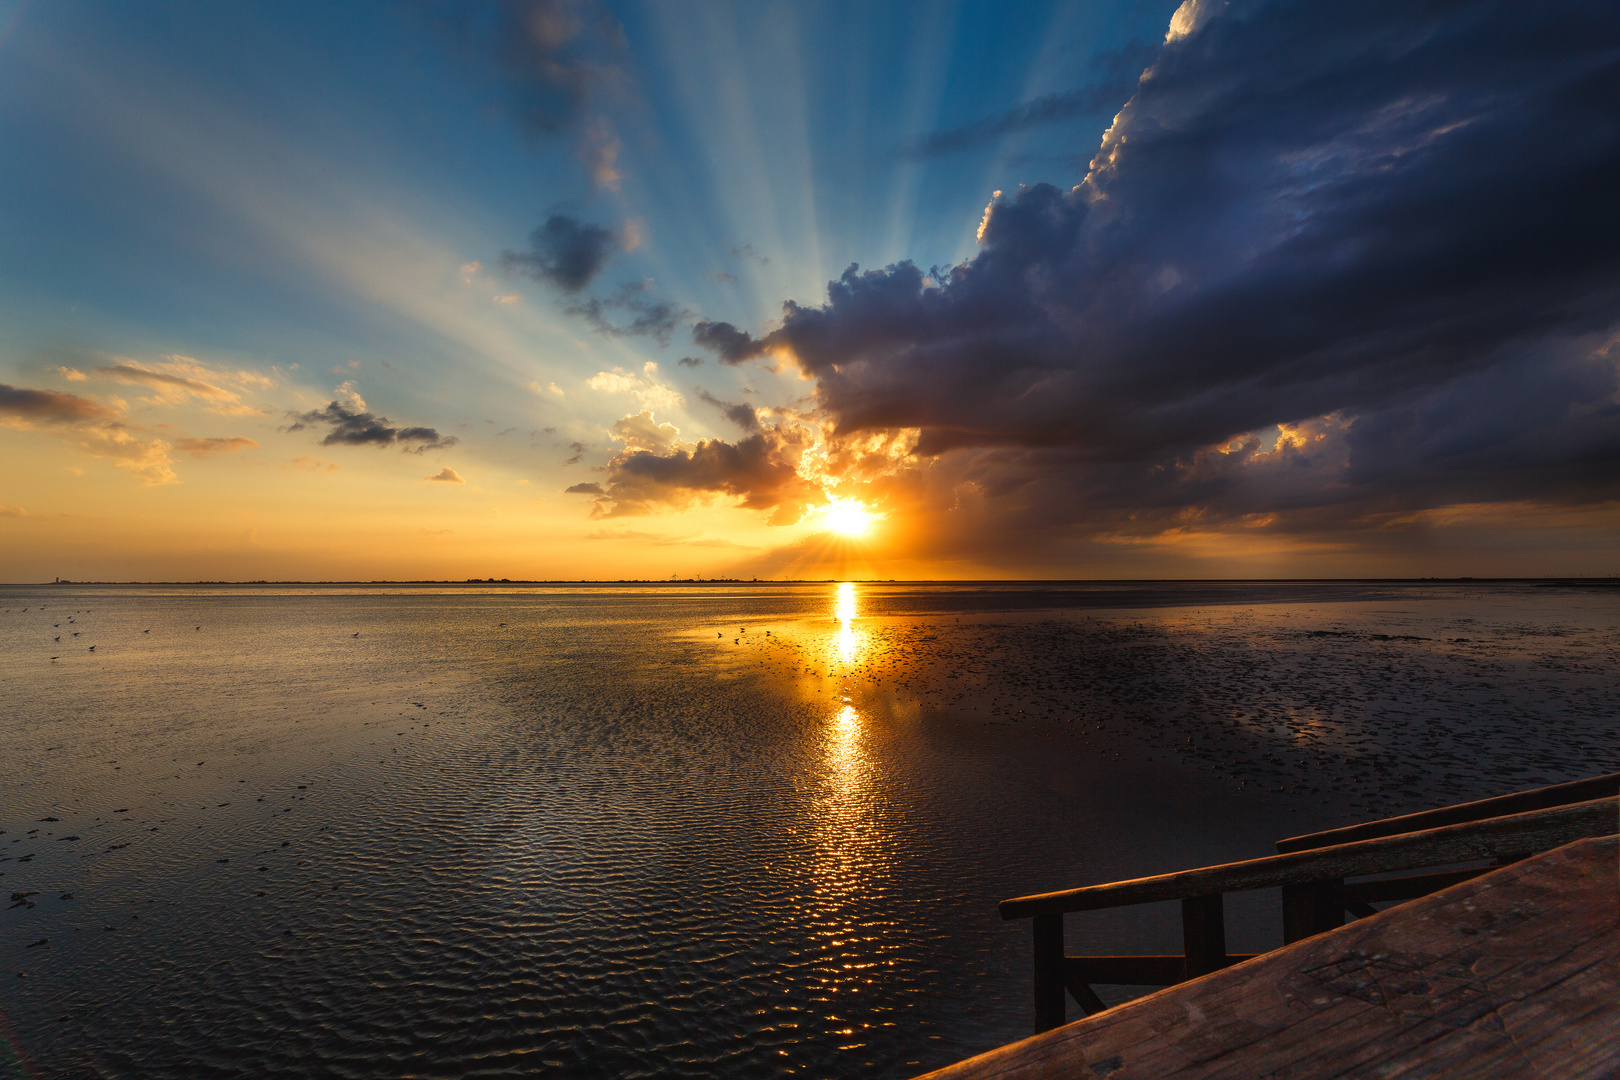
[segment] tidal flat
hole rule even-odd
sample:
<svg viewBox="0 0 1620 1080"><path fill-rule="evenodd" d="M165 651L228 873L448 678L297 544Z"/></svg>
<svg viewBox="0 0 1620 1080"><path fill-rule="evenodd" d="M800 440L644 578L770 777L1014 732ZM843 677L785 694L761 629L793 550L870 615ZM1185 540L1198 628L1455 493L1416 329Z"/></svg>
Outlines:
<svg viewBox="0 0 1620 1080"><path fill-rule="evenodd" d="M685 586L11 586L0 589L0 853L1 1062L20 1076L910 1076L1030 1033L1028 925L998 920L999 898L1269 853L1280 836L1620 769L1620 589L1518 583L758 584ZM1141 908L1071 918L1068 939L1077 952L1175 951L1175 911ZM1251 893L1228 906L1235 952L1280 943L1275 896Z"/></svg>

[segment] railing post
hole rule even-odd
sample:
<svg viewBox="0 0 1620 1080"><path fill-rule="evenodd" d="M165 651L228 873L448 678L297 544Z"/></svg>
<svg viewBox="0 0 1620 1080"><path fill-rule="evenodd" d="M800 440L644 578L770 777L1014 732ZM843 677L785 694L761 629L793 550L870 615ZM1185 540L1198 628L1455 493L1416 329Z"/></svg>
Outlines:
<svg viewBox="0 0 1620 1080"><path fill-rule="evenodd" d="M1065 965L1063 935L1063 914L1036 915L1033 920L1034 959L1033 970L1035 1009L1035 1032L1039 1033L1061 1026L1065 1021Z"/></svg>
<svg viewBox="0 0 1620 1080"><path fill-rule="evenodd" d="M1184 946L1184 978L1191 979L1225 967L1228 963L1224 930L1223 894L1215 893L1181 900Z"/></svg>
<svg viewBox="0 0 1620 1080"><path fill-rule="evenodd" d="M1284 945L1289 944L1344 925L1344 910L1335 893L1343 884L1343 878L1282 887Z"/></svg>

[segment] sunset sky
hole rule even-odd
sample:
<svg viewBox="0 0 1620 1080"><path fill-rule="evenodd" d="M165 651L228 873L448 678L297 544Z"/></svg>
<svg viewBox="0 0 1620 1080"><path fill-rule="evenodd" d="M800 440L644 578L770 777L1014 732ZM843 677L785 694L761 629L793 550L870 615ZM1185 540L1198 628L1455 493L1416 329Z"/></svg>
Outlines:
<svg viewBox="0 0 1620 1080"><path fill-rule="evenodd" d="M1613 3L849 3L589 2L269 4L0 2L0 580L802 577L1016 578L1613 575L1620 570L1620 13Z"/></svg>

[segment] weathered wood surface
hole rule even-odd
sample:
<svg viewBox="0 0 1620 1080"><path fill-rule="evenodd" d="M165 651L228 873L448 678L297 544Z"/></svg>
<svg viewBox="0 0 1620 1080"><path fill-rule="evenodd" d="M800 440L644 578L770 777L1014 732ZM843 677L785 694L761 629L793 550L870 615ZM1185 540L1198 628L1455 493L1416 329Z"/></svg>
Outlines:
<svg viewBox="0 0 1620 1080"><path fill-rule="evenodd" d="M1363 920L928 1074L930 1080L1094 1080L1253 1080L1264 1077L1298 1080L1361 1080L1430 1077L1591 1080L1620 1076L1620 890L1617 886L1617 837L1582 840L1470 880Z"/></svg>
<svg viewBox="0 0 1620 1080"><path fill-rule="evenodd" d="M1067 981L1103 985L1145 985L1166 986L1178 983L1188 978L1186 958L1183 954L1143 955L1095 955L1066 957ZM1222 966L1253 959L1258 953L1226 954Z"/></svg>
<svg viewBox="0 0 1620 1080"><path fill-rule="evenodd" d="M1397 835L1124 881L1077 888L1005 900L998 907L1004 920L1107 908L1236 891L1308 884L1354 876L1414 869L1532 851L1544 851L1579 838L1606 835L1617 831L1617 799L1608 798Z"/></svg>
<svg viewBox="0 0 1620 1080"><path fill-rule="evenodd" d="M1300 851L1472 821L1620 795L1620 772L1605 775L1359 824L1280 840L1275 845L1279 854Z"/></svg>

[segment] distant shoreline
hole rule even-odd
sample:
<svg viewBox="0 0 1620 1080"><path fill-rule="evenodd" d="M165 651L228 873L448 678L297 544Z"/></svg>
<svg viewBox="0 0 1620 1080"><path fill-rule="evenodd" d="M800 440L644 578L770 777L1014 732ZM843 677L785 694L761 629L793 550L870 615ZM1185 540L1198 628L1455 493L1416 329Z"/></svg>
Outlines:
<svg viewBox="0 0 1620 1080"><path fill-rule="evenodd" d="M741 585L823 585L843 582L914 586L1095 586L1225 584L1314 584L1483 585L1516 584L1580 587L1620 587L1620 576L1603 577L1305 578L1115 579L888 579L866 578L774 579L689 578L685 579L541 579L275 580L114 581L58 579L52 582L4 582L0 588L70 586L340 586L344 587L391 586L485 587L490 586L638 586L651 587Z"/></svg>

